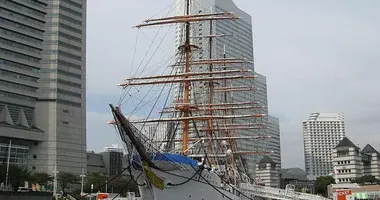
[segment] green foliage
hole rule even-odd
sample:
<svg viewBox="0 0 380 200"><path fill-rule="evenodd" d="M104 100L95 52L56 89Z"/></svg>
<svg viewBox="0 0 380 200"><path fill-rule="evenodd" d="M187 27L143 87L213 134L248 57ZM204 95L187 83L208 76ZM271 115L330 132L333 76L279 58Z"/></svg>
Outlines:
<svg viewBox="0 0 380 200"><path fill-rule="evenodd" d="M49 182L52 182L53 181L53 177L50 175L44 172L40 172L42 173L33 173L32 178L33 183L39 183L37 184L47 186Z"/></svg>
<svg viewBox="0 0 380 200"><path fill-rule="evenodd" d="M19 166L17 165L10 165L9 170L9 182L12 186L15 191L17 191L18 187L23 186L25 182L26 181L30 182L32 179L32 174L30 170L28 168Z"/></svg>
<svg viewBox="0 0 380 200"><path fill-rule="evenodd" d="M380 184L380 180L375 178L375 176L370 175L367 175L363 176L359 178L354 179L350 182L355 183L357 183L361 185L366 184Z"/></svg>
<svg viewBox="0 0 380 200"><path fill-rule="evenodd" d="M331 176L321 176L317 178L315 185L315 191L317 194L321 194L326 197L327 197L327 186L331 184L335 184L335 181L333 177Z"/></svg>
<svg viewBox="0 0 380 200"><path fill-rule="evenodd" d="M59 186L62 188L63 193L65 193L65 189L72 185L79 184L80 182L80 177L74 174L69 173L65 172L60 172L57 177Z"/></svg>
<svg viewBox="0 0 380 200"><path fill-rule="evenodd" d="M92 192L104 191L105 187L106 186L100 187L106 183L107 177L98 173L90 173L86 176L85 181L84 188L84 192L89 193L91 192L91 184L95 185L93 187L94 191ZM96 191L97 190L99 191Z"/></svg>
<svg viewBox="0 0 380 200"><path fill-rule="evenodd" d="M116 193L121 193L121 196L126 196L127 192L134 192L138 194L138 190L137 186L134 181L131 181L131 177L118 177L109 183L108 189L110 193L110 188L113 188L113 191ZM127 184L128 182L128 186Z"/></svg>
<svg viewBox="0 0 380 200"><path fill-rule="evenodd" d="M136 185L133 181L130 182L130 177L118 177L113 180L108 182L107 183L107 190L110 194L113 190L114 193L121 193L122 196L125 196L128 191L132 191L138 193L138 189ZM90 193L91 191L91 184L93 184L93 192L105 192L106 188L105 185L106 181L107 181L113 178L114 177L109 177L102 175L99 173L91 173L86 176L84 186L84 192L86 193ZM126 185L129 181L128 187Z"/></svg>
<svg viewBox="0 0 380 200"><path fill-rule="evenodd" d="M15 165L11 165L13 164L9 165L8 179L8 183L12 186L13 190L17 191L18 187L23 186L25 182L26 181L30 182L32 179L32 174L30 170L23 166ZM0 166L0 176L1 180L5 180L6 178L7 165L5 163L1 165Z"/></svg>

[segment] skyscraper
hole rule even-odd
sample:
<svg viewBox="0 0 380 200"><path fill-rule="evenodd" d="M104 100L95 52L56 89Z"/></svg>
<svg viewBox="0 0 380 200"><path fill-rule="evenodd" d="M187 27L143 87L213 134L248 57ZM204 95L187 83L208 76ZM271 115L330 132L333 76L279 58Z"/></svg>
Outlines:
<svg viewBox="0 0 380 200"><path fill-rule="evenodd" d="M32 153L38 157L30 163L38 170L45 171L52 171L57 164L57 170L75 173L81 173L82 168L86 169L86 73L86 0L67 0L63 1L47 0L48 3L44 36L39 85L38 93L39 97L36 103L36 110L39 117L39 125L44 132L43 141L32 149Z"/></svg>
<svg viewBox="0 0 380 200"><path fill-rule="evenodd" d="M272 139L267 140L266 148L268 151L272 151L274 152L268 156L276 163L276 168L277 166L280 170L281 168L281 148L280 141L281 143L280 136L280 128L279 119L273 116L269 115L268 118L267 134L272 137L270 138Z"/></svg>
<svg viewBox="0 0 380 200"><path fill-rule="evenodd" d="M260 110L267 115L263 118L266 125L266 129L261 131L266 135L271 136L271 138L262 143L262 149L267 152L273 152L268 156L276 163L276 167L281 168L281 158L280 135L279 119L275 117L268 114L268 101L267 84L266 77L261 74L256 72L255 87L256 87L255 100L260 103L259 105L264 107Z"/></svg>
<svg viewBox="0 0 380 200"><path fill-rule="evenodd" d="M191 28L191 43L198 46L199 50L193 52L192 59L198 60L207 59L219 59L224 57L229 58L243 58L250 62L235 66L240 67L244 64L245 69L251 70L254 75L253 54L253 40L251 16L236 6L232 0L206 0L199 3L193 3L191 9L192 14L202 14L216 12L233 12L235 16L241 17L237 20L232 20L202 21L194 24ZM245 165L248 170L248 175L254 178L256 162L260 160L262 156L250 154L253 152L260 152L265 151L265 142L261 140L237 140L238 151L249 153L242 155ZM231 103L257 101L254 90L240 92L228 92L225 98L226 102ZM192 91L194 103L207 103L208 100L204 94L208 92L210 84L204 82L194 83L196 90ZM228 86L246 86L250 87L255 85L255 80L249 79L238 79L234 80L229 80L228 83L219 83ZM236 109L231 112L235 115L249 115L254 113L267 114L266 108L262 109L250 108L248 109ZM239 124L248 124L253 125L257 123L266 123L266 117L258 119L248 118L239 118L233 119L234 123ZM245 130L239 129L238 136L243 136L266 135L266 130L252 129ZM183 44L184 35L182 26L178 26L177 31L176 46ZM204 72L209 70L208 66L202 65L191 67L196 71ZM184 1L178 1L180 10L184 10ZM220 37L213 37L210 46L209 35L223 35ZM195 132L189 137L197 137ZM217 99L217 96L223 94L216 94L213 99ZM182 99L179 95L178 99Z"/></svg>
<svg viewBox="0 0 380 200"><path fill-rule="evenodd" d="M41 52L43 48L44 29L46 10L47 5L46 1L20 1L0 0L0 147L0 163L7 161L8 150L11 143L10 158L10 164L27 165L29 150L34 146L39 144L42 140L44 132L36 123L36 102L38 99L38 91L37 93L40 64L42 57ZM34 159L31 155L29 158Z"/></svg>
<svg viewBox="0 0 380 200"><path fill-rule="evenodd" d="M24 1L8 0L0 0L0 144L1 162L3 162L10 143L11 149L10 164L28 165L31 170L51 172L56 164L59 170L76 173L81 173L81 169L86 167L86 136L85 132L86 120L85 102L86 48L86 0L67 0L63 1L47 0Z"/></svg>
<svg viewBox="0 0 380 200"><path fill-rule="evenodd" d="M332 151L337 145L345 136L345 132L344 115L341 113L312 113L308 120L303 121L303 133L304 147L305 167L306 173L309 178L314 179L319 176L329 175L333 169L332 160Z"/></svg>

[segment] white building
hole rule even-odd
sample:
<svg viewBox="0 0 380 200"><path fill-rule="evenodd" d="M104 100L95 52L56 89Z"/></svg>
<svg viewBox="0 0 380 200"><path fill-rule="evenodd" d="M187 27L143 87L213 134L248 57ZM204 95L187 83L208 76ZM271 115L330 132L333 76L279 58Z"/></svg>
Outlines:
<svg viewBox="0 0 380 200"><path fill-rule="evenodd" d="M120 148L117 144L112 144L112 145L108 147L104 147L104 152L124 152L124 150L121 146Z"/></svg>
<svg viewBox="0 0 380 200"><path fill-rule="evenodd" d="M345 130L344 117L342 113L312 113L308 120L303 121L303 134L304 146L305 168L306 173L309 179L314 179L319 176L323 176L329 174L333 170L332 159L332 151L336 146L345 136Z"/></svg>
<svg viewBox="0 0 380 200"><path fill-rule="evenodd" d="M370 144L367 144L363 149L361 152L362 156L363 168L363 174L366 175L371 175L376 177L374 178L380 179L380 153L373 148Z"/></svg>
<svg viewBox="0 0 380 200"><path fill-rule="evenodd" d="M369 143L362 150L347 138L345 136L333 150L333 163L334 167L336 183L349 183L354 179L359 178L366 175L371 175L378 179L380 178L379 172L380 170L379 159L380 161L380 156L379 152L374 149Z"/></svg>
<svg viewBox="0 0 380 200"><path fill-rule="evenodd" d="M275 162L268 156L264 156L256 165L256 179L258 182L259 183L264 185L268 187L273 187L278 188L280 183L279 180L279 172L278 167L277 167Z"/></svg>
<svg viewBox="0 0 380 200"><path fill-rule="evenodd" d="M352 179L358 178L363 175L363 166L362 159L359 146L358 147L353 143L345 136L339 143L332 151L334 171L333 172L336 183L350 183Z"/></svg>
<svg viewBox="0 0 380 200"><path fill-rule="evenodd" d="M161 122L159 123L154 123L138 124L134 124L138 130L151 140L155 142L157 148L162 149L164 148L164 145L162 141L166 140L166 136L169 129L169 127L168 127L170 123L165 122Z"/></svg>

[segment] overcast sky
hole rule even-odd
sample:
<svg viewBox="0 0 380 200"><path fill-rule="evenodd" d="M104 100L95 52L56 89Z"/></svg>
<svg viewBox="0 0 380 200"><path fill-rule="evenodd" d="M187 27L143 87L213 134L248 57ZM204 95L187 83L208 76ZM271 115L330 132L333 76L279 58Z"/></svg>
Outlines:
<svg viewBox="0 0 380 200"><path fill-rule="evenodd" d="M347 136L355 143L362 147L370 142L376 149L380 149L380 60L380 1L374 0L235 0L236 4L251 16L253 21L255 65L256 70L267 77L269 109L271 114L280 118L282 157L283 168L294 167L304 167L301 121L307 119L310 112L343 112L345 116ZM172 0L145 0L137 1L115 0L88 0L87 20L87 124L88 150L100 151L105 145L120 144L114 130L105 123L111 118L107 105L110 102L117 103L120 93L116 85L131 72L130 67L136 39L136 31L132 26L158 13L171 4ZM170 51L171 43L165 43L162 51Z"/></svg>

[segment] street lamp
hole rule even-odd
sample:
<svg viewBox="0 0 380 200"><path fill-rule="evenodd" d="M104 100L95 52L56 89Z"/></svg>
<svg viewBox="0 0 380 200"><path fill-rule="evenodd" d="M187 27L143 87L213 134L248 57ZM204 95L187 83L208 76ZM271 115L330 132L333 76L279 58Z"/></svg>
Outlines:
<svg viewBox="0 0 380 200"><path fill-rule="evenodd" d="M53 191L53 195L56 200L57 198L57 175L59 172L57 169L57 164L55 164L53 172L52 172L54 176L54 180Z"/></svg>
<svg viewBox="0 0 380 200"><path fill-rule="evenodd" d="M84 182L85 173L84 175L84 168L82 168L82 174L80 175L81 179L81 196L83 196L83 192Z"/></svg>
<svg viewBox="0 0 380 200"><path fill-rule="evenodd" d="M105 185L105 193L108 193L108 180L106 180Z"/></svg>

